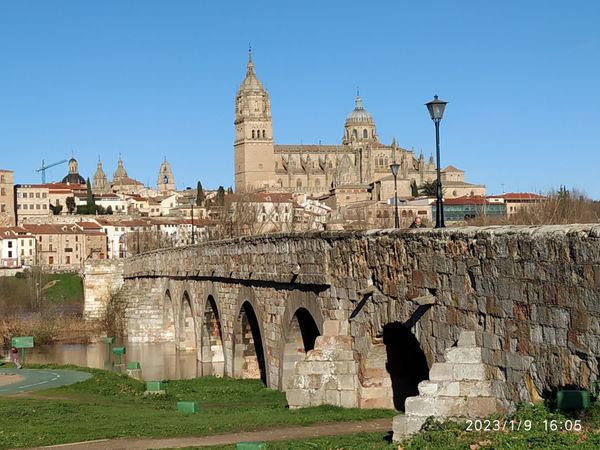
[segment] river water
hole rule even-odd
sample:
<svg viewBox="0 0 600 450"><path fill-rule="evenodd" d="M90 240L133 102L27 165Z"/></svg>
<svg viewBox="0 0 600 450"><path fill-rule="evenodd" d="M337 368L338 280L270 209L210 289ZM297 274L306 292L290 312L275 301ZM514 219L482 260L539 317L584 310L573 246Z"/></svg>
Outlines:
<svg viewBox="0 0 600 450"><path fill-rule="evenodd" d="M189 379L204 375L213 375L213 369L209 367L204 367L196 360L196 351L177 351L173 343L155 343L147 344L126 342L116 346L125 346L127 352L121 359L122 366L118 365L118 357L109 351L108 345L103 343L85 344L58 344L42 345L26 350L25 363L46 364L71 364L85 367L124 371L125 363L136 361L140 363L143 380L164 380Z"/></svg>

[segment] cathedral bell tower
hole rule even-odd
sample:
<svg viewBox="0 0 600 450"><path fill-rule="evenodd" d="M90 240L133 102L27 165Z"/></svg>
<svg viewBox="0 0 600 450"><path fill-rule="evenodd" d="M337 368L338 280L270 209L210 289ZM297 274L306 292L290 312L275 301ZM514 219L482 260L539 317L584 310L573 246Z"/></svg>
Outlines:
<svg viewBox="0 0 600 450"><path fill-rule="evenodd" d="M235 193L250 192L274 185L275 176L274 163L274 151L271 110L269 96L256 76L254 65L250 52L247 67L246 76L237 93L235 104L235 132L234 153Z"/></svg>

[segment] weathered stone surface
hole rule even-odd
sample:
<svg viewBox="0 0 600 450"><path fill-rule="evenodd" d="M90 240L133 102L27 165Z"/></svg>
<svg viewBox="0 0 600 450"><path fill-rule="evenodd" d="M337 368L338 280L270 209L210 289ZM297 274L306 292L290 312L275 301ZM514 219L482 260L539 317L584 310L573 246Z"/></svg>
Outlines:
<svg viewBox="0 0 600 450"><path fill-rule="evenodd" d="M195 349L200 360L220 361L222 375L241 376L240 364L255 368L255 374L262 372L270 388L282 388L293 375L295 363L302 360L339 362L355 361L356 367L314 365L314 369L336 377L356 370L359 395L371 396L367 389L386 386L382 369L386 354L373 349L382 346L383 327L392 322L410 323L434 376L449 375L446 368L434 367L465 330L475 334L462 336L458 347L482 347L482 358L488 367L484 375L499 379L506 376L506 396L510 401L531 400L535 392L544 392L560 385L577 384L587 388L599 374L596 358L600 350L600 225L573 225L534 227L472 227L411 231L398 230L265 235L158 251L115 262L114 268L102 269L95 260L85 264L86 314L97 316L102 311L101 293L109 286L124 283L118 295L127 300L126 318L129 340L141 342L172 340L181 348ZM264 361L264 368L251 358L254 336L242 330L242 305L252 309L256 317ZM305 309L322 335L306 356L295 313ZM328 401L319 389L306 395L307 402ZM210 325L210 298L218 317L215 328ZM349 339L327 344L326 340L337 334ZM435 304L425 304L417 299L435 297ZM524 378L534 366L535 373L525 385ZM369 288L368 296L358 294ZM340 321L328 326L327 320ZM388 397L392 394L388 379Z"/></svg>

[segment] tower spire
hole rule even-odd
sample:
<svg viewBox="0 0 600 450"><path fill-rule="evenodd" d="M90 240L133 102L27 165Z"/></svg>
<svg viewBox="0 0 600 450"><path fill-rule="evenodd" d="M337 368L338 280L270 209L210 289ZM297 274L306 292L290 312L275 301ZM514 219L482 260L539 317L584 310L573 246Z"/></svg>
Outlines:
<svg viewBox="0 0 600 450"><path fill-rule="evenodd" d="M252 61L252 49L251 44L249 41L248 54L248 60L250 64Z"/></svg>

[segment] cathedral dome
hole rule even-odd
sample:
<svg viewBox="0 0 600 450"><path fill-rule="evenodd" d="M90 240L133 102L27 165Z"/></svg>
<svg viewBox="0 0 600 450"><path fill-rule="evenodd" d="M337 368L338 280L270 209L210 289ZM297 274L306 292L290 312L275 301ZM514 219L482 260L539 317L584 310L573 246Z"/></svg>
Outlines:
<svg viewBox="0 0 600 450"><path fill-rule="evenodd" d="M371 115L363 106L361 98L358 95L355 100L355 106L354 110L349 113L346 120L346 124L354 123L355 124L374 124L374 121Z"/></svg>
<svg viewBox="0 0 600 450"><path fill-rule="evenodd" d="M78 184L86 184L85 180L78 172L78 162L73 156L68 163L69 168L69 172L62 180L63 183Z"/></svg>

